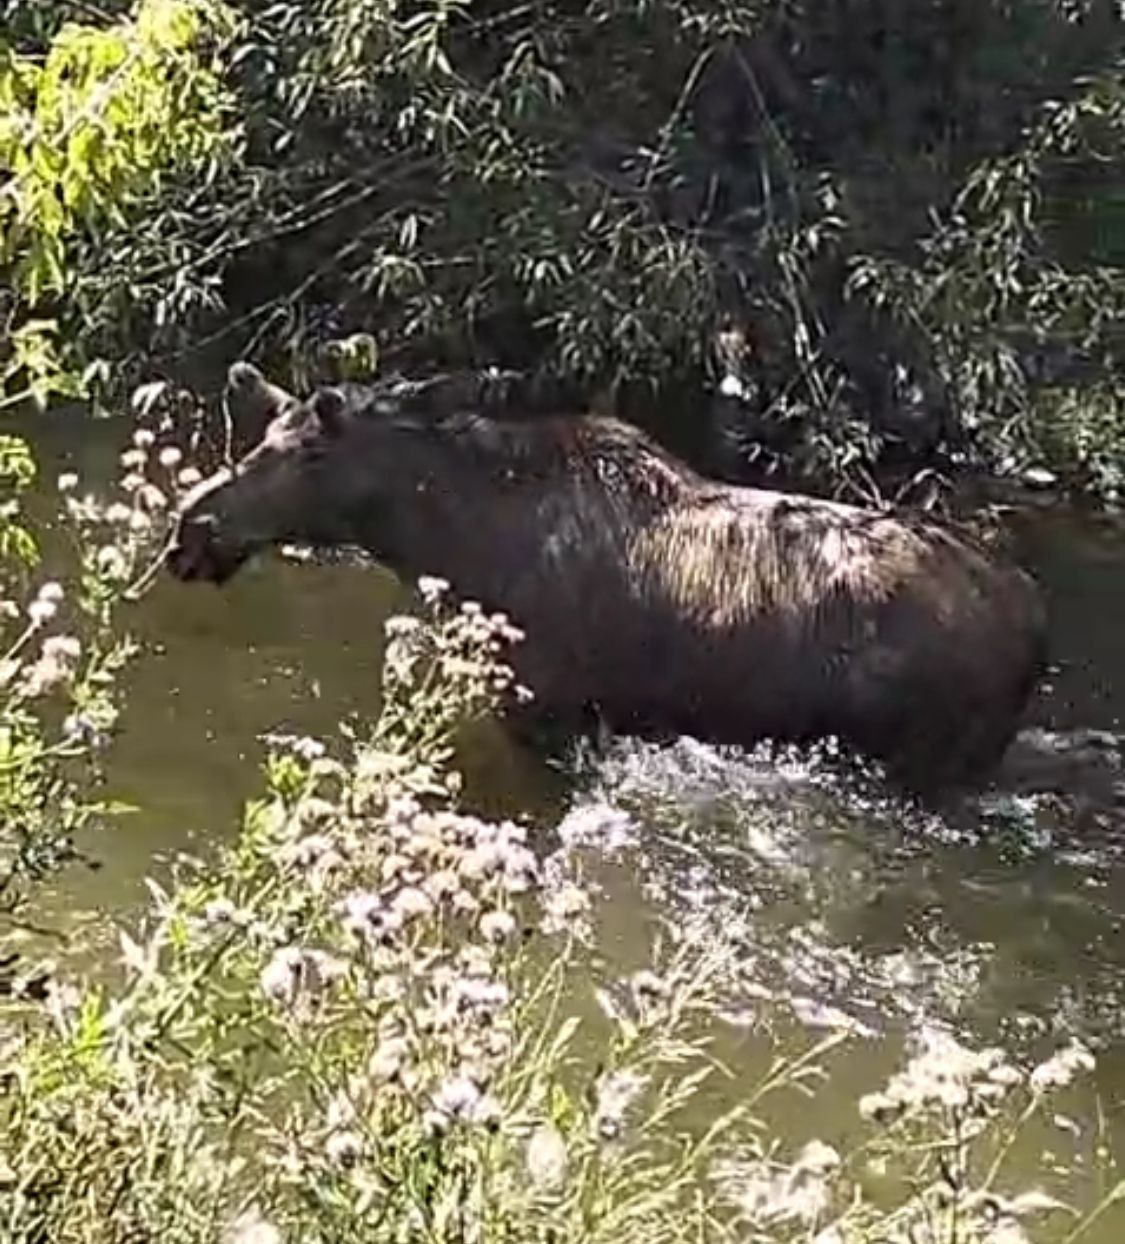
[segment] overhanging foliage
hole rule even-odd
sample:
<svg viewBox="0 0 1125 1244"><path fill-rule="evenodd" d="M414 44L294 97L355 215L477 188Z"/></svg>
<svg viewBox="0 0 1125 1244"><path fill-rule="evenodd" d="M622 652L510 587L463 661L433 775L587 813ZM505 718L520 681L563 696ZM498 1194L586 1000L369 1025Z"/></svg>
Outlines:
<svg viewBox="0 0 1125 1244"><path fill-rule="evenodd" d="M1009 468L1039 461L1113 496L1122 444L1114 332L1121 292L1114 167L1122 146L1121 19L1110 0L940 0L704 3L700 0L535 0L514 6L471 0L399 4L386 0L239 1L225 61L245 140L215 175L167 184L162 204L77 255L84 331L103 350L157 351L180 362L278 351L299 371L322 338L355 329L374 331L390 364L492 362L533 368L586 389L614 386L637 418L660 408L683 443L715 441L706 392L715 381L716 333L734 328L747 399L727 414L727 455L837 480L941 456Z"/></svg>

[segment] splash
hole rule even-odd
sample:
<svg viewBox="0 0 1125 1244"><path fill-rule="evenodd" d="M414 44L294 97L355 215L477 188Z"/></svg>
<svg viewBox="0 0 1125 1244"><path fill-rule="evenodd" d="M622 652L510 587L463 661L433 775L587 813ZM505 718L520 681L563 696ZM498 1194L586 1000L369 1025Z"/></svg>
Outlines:
<svg viewBox="0 0 1125 1244"><path fill-rule="evenodd" d="M599 753L585 749L574 759L575 794L559 829L565 847L605 853L606 890L635 887L634 901L667 922L706 919L717 929L740 928L744 949L741 984L747 1006L731 1005L732 1021L757 1025L796 1021L807 1028L847 1028L863 1036L938 1022L1030 1042L1047 1032L1102 1037L1120 1033L1125 956L1106 936L1125 916L1121 879L1125 830L1116 800L1120 746L1116 736L1028 732L992 790L936 813L890 794L875 766L845 764L833 741L809 748L761 746L750 752L680 739L667 746L621 738ZM627 860L630 880L621 880L621 859ZM1091 838L1096 809L1102 833Z"/></svg>

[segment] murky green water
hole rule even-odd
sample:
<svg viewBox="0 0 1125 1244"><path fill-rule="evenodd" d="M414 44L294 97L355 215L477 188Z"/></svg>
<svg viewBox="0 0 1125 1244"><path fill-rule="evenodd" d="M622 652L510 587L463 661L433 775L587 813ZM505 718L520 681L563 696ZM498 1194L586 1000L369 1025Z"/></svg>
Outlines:
<svg viewBox="0 0 1125 1244"><path fill-rule="evenodd" d="M628 811L642 828L637 848L607 870L602 950L625 970L641 957L646 915L654 907L745 922L745 974L756 998L748 1027L732 1030L726 1049L740 1077L758 1076L772 1048L807 1041L808 1031L847 1020L862 1034L811 1111L783 1107L776 1118L785 1131L841 1142L857 1133L856 1097L878 1085L899 1058L895 1037L923 1018L946 1020L983 1041L999 1035L1030 1058L1072 1033L1098 1046L1100 1065L1093 1088L1068 1102L1069 1122L1029 1139L1028 1159L1047 1150L1092 1169L1094 1151L1103 1144L1125 1156L1125 776L1118 774L1125 684L1125 534L1112 525L1058 509L1020 516L1019 537L1050 598L1057 672L1034 710L1039 731L1021 737L991 793L942 819L910 814L873 790L844 789L806 756L782 765L690 744L664 749L620 742L601 763L566 775L510 745L498 730L481 730L464 756L472 798L486 810L530 813L548 829L569 806L603 802ZM258 735L277 728L324 733L349 714L372 715L377 709L381 621L402 597L394 578L376 570L283 562L273 557L249 568L222 591L163 580L137 611L133 626L149 650L131 674L129 704L111 767L112 793L144 808L90 845L102 867L68 871L45 901L44 920L89 920L95 930L144 899L142 879L178 851L199 852L233 832L240 802L257 789ZM33 425L48 480L66 465L92 477L107 472L126 429L51 417ZM1087 1239L1106 1244L1125 1239L1125 1210L1109 1214Z"/></svg>

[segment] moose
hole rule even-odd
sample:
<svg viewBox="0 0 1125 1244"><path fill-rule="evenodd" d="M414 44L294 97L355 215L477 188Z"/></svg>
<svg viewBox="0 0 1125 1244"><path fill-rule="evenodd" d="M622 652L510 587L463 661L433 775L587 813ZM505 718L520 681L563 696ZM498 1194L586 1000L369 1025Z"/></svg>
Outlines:
<svg viewBox="0 0 1125 1244"><path fill-rule="evenodd" d="M535 693L529 711L575 731L598 719L609 730L651 737L686 734L717 743L806 742L833 736L855 753L881 761L891 779L916 792L982 785L1014 736L1045 659L1045 618L1038 589L1025 571L990 556L969 537L924 515L871 510L808 496L722 484L706 479L629 423L590 414L520 416L471 375L319 387L303 400L269 382L250 364L237 363L228 372L228 402L249 452L195 487L182 504L167 564L176 578L223 584L258 550L289 541L323 547L358 546L401 576L440 575L461 595L508 614L527 633L514 658L517 674Z"/></svg>

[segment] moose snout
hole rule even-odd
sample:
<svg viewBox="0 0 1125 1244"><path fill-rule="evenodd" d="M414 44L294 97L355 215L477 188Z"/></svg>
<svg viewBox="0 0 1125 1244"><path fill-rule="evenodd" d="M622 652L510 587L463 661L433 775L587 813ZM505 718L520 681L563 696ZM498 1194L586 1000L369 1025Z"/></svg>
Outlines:
<svg viewBox="0 0 1125 1244"><path fill-rule="evenodd" d="M218 539L218 522L214 515L202 514L194 516L182 515L178 523L172 543L166 555L166 563L172 575L182 581L204 580L219 584L231 575L236 567L225 570L224 563Z"/></svg>
<svg viewBox="0 0 1125 1244"><path fill-rule="evenodd" d="M218 510L214 504L214 494L228 482L231 473L224 470L200 482L182 499L177 523L172 542L166 556L167 567L173 576L183 581L200 580L221 584L236 571L244 559L242 554L229 547L231 541L225 537Z"/></svg>

